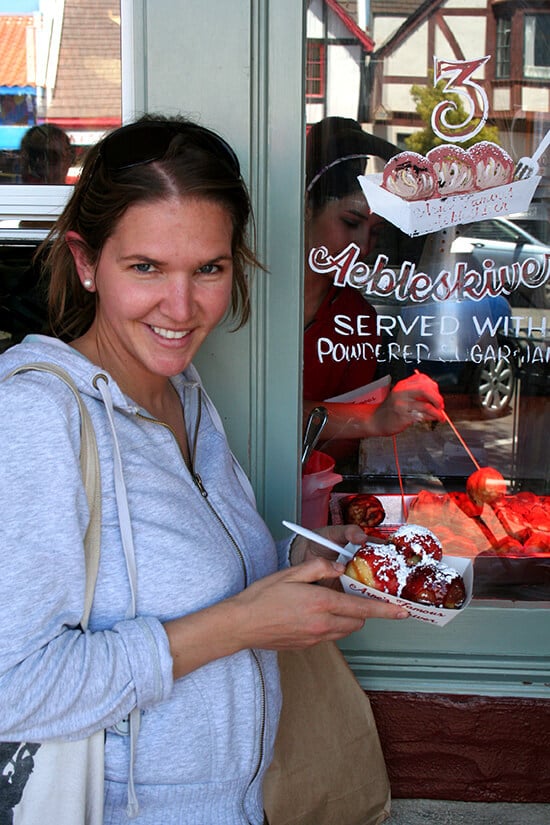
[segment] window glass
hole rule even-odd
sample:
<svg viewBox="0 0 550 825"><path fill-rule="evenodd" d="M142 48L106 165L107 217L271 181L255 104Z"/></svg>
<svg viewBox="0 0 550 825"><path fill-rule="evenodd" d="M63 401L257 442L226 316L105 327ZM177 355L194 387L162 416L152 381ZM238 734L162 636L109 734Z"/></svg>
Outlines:
<svg viewBox="0 0 550 825"><path fill-rule="evenodd" d="M507 17L499 17L496 22L497 39L495 59L496 63L496 78L510 78L510 51L511 29L511 19Z"/></svg>
<svg viewBox="0 0 550 825"><path fill-rule="evenodd" d="M46 297L39 264L33 257L51 225L52 216L61 209L65 197L46 193L64 193L58 185L71 184L77 179L85 151L106 132L121 124L121 81L120 2L116 0L96 0L93 4L80 0L0 0L0 183L8 185L3 188L2 213L11 217L0 221L0 352L30 333L46 330ZM56 187L30 190L33 194L19 198L11 184Z"/></svg>
<svg viewBox="0 0 550 825"><path fill-rule="evenodd" d="M526 77L550 79L550 16L548 12L542 14L526 15L525 20L524 72Z"/></svg>
<svg viewBox="0 0 550 825"><path fill-rule="evenodd" d="M324 94L324 80L325 76L324 53L324 44L312 40L307 43L306 89L306 95L307 99L315 99L321 98Z"/></svg>
<svg viewBox="0 0 550 825"><path fill-rule="evenodd" d="M404 520L430 529L439 537L446 555L469 559L474 567L474 602L550 599L550 455L546 434L550 425L550 185L549 170L550 106L550 11L530 2L440 4L437 15L426 15L415 1L355 3L313 0L307 4L307 56L306 111L304 416L321 405L330 412L309 464L304 469L302 521L311 527L360 515L373 533L387 542ZM437 422L428 403L423 375L432 380L444 400L445 418Z"/></svg>
<svg viewBox="0 0 550 825"><path fill-rule="evenodd" d="M0 183L62 184L75 182L84 151L107 130L121 122L120 10L120 1L98 0L92 4L79 0L6 0L0 4L0 41L3 47L0 59Z"/></svg>

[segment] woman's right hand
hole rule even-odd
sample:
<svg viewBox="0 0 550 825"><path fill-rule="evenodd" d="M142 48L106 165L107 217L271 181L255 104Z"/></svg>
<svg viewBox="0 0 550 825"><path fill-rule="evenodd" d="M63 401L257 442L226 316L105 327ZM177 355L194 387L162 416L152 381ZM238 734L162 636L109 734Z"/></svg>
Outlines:
<svg viewBox="0 0 550 825"><path fill-rule="evenodd" d="M179 678L210 661L250 648L260 648L276 650L305 648L322 641L339 639L361 629L368 618L400 619L409 616L403 608L381 601L363 598L318 585L322 581L330 584L344 572L344 565L319 557L260 579L238 594L212 606L164 624L173 661L174 679Z"/></svg>
<svg viewBox="0 0 550 825"><path fill-rule="evenodd" d="M256 582L234 598L237 614L243 616L238 625L242 634L242 647L255 647L278 650L307 647L322 641L339 639L361 629L368 618L385 618L390 619L405 618L409 615L403 608L381 601L363 598L335 590L329 587L316 586L321 580L328 583L336 579L344 572L345 565L323 558L316 558L266 577Z"/></svg>

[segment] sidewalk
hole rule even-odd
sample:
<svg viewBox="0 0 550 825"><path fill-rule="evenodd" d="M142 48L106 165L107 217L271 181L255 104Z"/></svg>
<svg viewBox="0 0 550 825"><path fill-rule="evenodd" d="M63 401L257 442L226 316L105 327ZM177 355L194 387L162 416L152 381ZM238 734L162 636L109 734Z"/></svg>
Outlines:
<svg viewBox="0 0 550 825"><path fill-rule="evenodd" d="M391 816L384 825L550 825L550 804L490 803L478 803L440 800L404 799L393 799L392 803Z"/></svg>

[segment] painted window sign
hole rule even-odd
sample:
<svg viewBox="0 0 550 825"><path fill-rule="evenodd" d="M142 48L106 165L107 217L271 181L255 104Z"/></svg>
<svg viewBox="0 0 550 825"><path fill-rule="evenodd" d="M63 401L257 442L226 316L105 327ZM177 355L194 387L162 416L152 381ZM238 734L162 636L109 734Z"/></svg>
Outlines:
<svg viewBox="0 0 550 825"><path fill-rule="evenodd" d="M330 255L326 247L315 248L310 251L308 263L312 270L322 275L331 274L335 285L342 287L348 286L363 290L366 296L382 298L391 295L398 301L410 301L418 303L428 300L440 301L469 299L478 301L488 296L509 296L519 288L536 290L550 280L550 249L539 258L533 256L497 268L489 258L485 260L480 270L471 268L466 261L455 261L452 268L429 273L421 270L414 261L404 261L398 270L390 265L388 255L379 254L372 266L362 261L359 246L351 244L335 256ZM461 244L457 242L455 246L458 250Z"/></svg>
<svg viewBox="0 0 550 825"><path fill-rule="evenodd" d="M466 106L467 117L464 121L454 125L447 117L449 110L456 112L458 106L452 101L442 101L435 106L432 113L431 124L434 131L442 140L462 142L475 136L483 127L487 119L489 107L489 102L484 88L473 79L473 75L489 60L490 55L470 61L446 61L434 56L434 86L441 80L447 81L443 92L455 92L462 100ZM471 125L480 102L482 113L478 120L477 125Z"/></svg>
<svg viewBox="0 0 550 825"><path fill-rule="evenodd" d="M550 10L519 0L470 4L463 0L437 4L437 14L397 13L394 22L373 3L363 37L342 4L316 0L308 5L308 38L325 45L322 97L305 97L308 134L306 145L304 396L304 406L323 403L330 409L322 449L333 455L350 483L356 473L361 491L379 496L389 517L434 527L449 554L475 557L474 596L521 598L549 597L547 572L550 529L546 509L536 536L529 526L531 507L547 509L550 492L550 451L541 455L550 411L550 130L548 36ZM490 508L497 521L511 507L522 511L522 532L501 526L492 540L458 507L473 469L472 464L495 468L507 484L503 508ZM470 457L444 422L432 427L415 408L420 377L435 380L449 414L470 449ZM410 391L411 422L396 433L390 427L392 399ZM377 399L389 417L379 433L363 403L382 390ZM342 515L338 491L331 499L331 516ZM514 584L503 565L511 560L518 573ZM453 511L453 536L441 527ZM410 495L394 507L400 491ZM359 448L344 442L359 437Z"/></svg>
<svg viewBox="0 0 550 825"><path fill-rule="evenodd" d="M509 153L499 145L490 141L479 141L466 150L453 144L471 140L484 128L488 115L488 100L485 90L472 79L472 74L491 58L487 56L475 60L450 62L434 58L434 86L442 80L446 81L443 91L455 93L466 103L464 120L456 124L449 121L449 112L457 113L457 104L453 99L440 101L432 110L431 127L439 139L452 142L435 146L423 156L416 152L405 151L388 160L381 174L360 176L360 182L370 207L377 214L390 221L411 236L425 234L448 227L496 216L504 216L528 209L541 178L538 161L548 147L550 136L549 130L532 157L523 157L515 164ZM481 104L481 116L473 123L477 99Z"/></svg>

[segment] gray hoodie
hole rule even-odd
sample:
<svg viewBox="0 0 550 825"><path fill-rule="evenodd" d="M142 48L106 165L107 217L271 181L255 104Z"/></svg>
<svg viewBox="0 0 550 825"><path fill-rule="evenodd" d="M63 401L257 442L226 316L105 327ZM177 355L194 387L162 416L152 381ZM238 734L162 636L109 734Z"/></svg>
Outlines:
<svg viewBox="0 0 550 825"><path fill-rule="evenodd" d="M277 548L254 506L248 482L231 453L219 419L193 368L172 380L182 399L191 443L197 434L192 478L171 431L125 396L109 376L106 383L114 405L114 429L109 425L105 404L93 378L102 371L66 344L43 336L32 336L0 356L0 436L2 517L0 521L0 740L38 741L56 737L79 738L106 727L106 825L128 822L126 811L128 778L132 767L140 813L135 821L144 825L254 825L263 821L261 786L263 773L270 759L281 704L275 653L251 649L213 662L174 682L168 642L162 623L226 599L284 564L286 547ZM89 514L79 466L79 413L73 394L57 376L32 371L2 380L14 368L32 361L52 362L66 369L76 382L95 425L101 467L102 501L101 559L88 632L79 630L85 582L83 540ZM131 518L137 576L135 617L130 609L131 589L121 539L113 479L114 438L120 450ZM120 723L136 707L141 717L134 758L130 756L130 738Z"/></svg>

